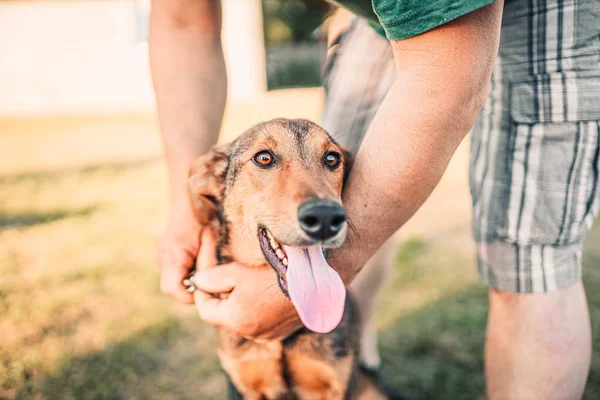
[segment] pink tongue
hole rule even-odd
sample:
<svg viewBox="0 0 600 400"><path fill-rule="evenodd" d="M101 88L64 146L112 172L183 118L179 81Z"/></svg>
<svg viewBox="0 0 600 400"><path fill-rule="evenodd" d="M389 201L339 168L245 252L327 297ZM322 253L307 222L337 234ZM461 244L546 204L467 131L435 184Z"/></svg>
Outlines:
<svg viewBox="0 0 600 400"><path fill-rule="evenodd" d="M340 323L344 310L346 291L345 287L339 275L326 262L321 247L300 248L285 246L283 247L287 255L289 263L286 275L289 295L304 325L312 331L319 333L327 333L333 330Z"/></svg>

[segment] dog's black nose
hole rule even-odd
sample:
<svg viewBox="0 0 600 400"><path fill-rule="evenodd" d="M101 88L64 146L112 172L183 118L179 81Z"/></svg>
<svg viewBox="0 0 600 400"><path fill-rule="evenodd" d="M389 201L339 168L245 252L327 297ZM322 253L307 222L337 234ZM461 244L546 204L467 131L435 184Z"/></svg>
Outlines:
<svg viewBox="0 0 600 400"><path fill-rule="evenodd" d="M304 202L299 206L298 213L299 222L302 229L307 235L314 239L322 240L326 240L334 236L343 229L346 219L346 215L344 209L337 202L330 200L312 199Z"/></svg>

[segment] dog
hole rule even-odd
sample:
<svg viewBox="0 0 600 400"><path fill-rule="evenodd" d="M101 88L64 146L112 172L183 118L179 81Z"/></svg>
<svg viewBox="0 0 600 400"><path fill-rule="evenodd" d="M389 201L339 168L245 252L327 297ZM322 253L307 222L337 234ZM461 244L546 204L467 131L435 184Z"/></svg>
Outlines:
<svg viewBox="0 0 600 400"><path fill-rule="evenodd" d="M280 289L292 301L304 327L282 341L257 342L243 338L223 328L218 328L218 356L229 379L229 399L357 399L387 399L374 377L359 367L360 319L357 308L338 274L326 262L325 249L338 247L346 240L350 224L341 202L342 189L352 165L352 155L340 146L318 124L302 119L275 119L251 127L232 143L215 147L192 164L188 183L190 198L196 218L202 225L214 227L218 238L217 257L220 264L235 261L258 267L270 266L275 273Z"/></svg>

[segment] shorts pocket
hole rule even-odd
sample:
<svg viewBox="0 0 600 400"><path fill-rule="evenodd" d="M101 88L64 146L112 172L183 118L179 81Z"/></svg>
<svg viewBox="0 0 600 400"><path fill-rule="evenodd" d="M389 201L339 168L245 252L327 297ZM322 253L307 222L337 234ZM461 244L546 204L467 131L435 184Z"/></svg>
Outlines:
<svg viewBox="0 0 600 400"><path fill-rule="evenodd" d="M322 67L321 76L322 84L325 88L329 88L329 81L330 79L337 60L339 56L340 49L343 42L351 30L355 29L354 24L357 22L353 21L345 30L341 31L337 37L335 37L327 47L327 53Z"/></svg>
<svg viewBox="0 0 600 400"><path fill-rule="evenodd" d="M510 83L510 110L512 120L518 124L553 123L593 121L600 121L600 71L584 71L580 72L565 72L535 75L524 81Z"/></svg>
<svg viewBox="0 0 600 400"><path fill-rule="evenodd" d="M506 157L507 173L501 184L504 208L502 217L497 219L496 234L506 241L524 245L537 244L565 245L582 241L596 213L597 206L599 158L598 135L598 122L600 118L600 73L589 74L563 73L536 75L525 81L511 84L509 96L512 125Z"/></svg>

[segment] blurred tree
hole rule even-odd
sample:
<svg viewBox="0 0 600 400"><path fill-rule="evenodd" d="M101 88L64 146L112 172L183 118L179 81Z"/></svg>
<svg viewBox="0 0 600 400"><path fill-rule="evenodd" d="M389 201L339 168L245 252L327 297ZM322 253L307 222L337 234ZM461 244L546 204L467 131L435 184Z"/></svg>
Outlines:
<svg viewBox="0 0 600 400"><path fill-rule="evenodd" d="M322 0L263 0L263 8L265 32L265 40L268 45L273 44L294 43L307 42L312 40L311 36L314 31L323 21L332 8L329 4Z"/></svg>
<svg viewBox="0 0 600 400"><path fill-rule="evenodd" d="M325 47L313 34L325 19L333 7L323 0L262 0L263 8L263 20L267 62L267 85L269 90L293 87L304 87L319 86L321 82L320 77L321 67L325 54Z"/></svg>

